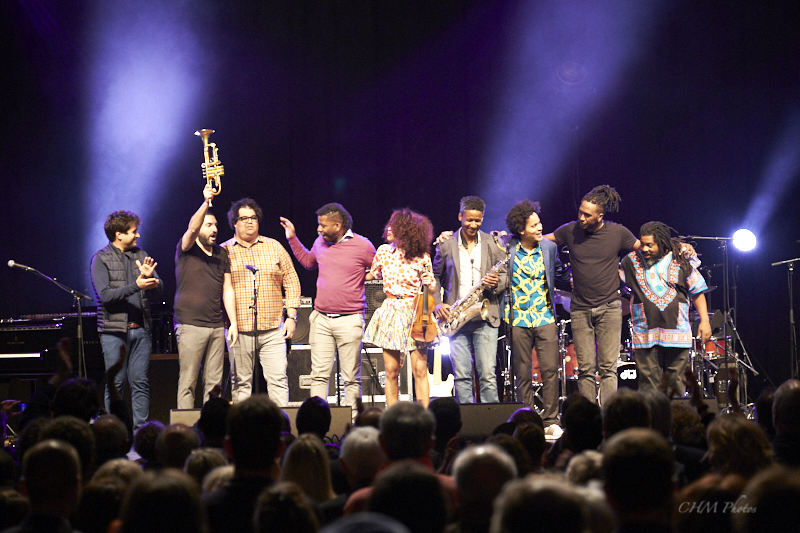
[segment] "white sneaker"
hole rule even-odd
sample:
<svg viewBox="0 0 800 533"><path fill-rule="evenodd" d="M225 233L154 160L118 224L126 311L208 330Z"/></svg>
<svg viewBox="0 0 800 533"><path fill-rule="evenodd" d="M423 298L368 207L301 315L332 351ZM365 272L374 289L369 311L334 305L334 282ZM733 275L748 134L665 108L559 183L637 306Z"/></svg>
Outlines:
<svg viewBox="0 0 800 533"><path fill-rule="evenodd" d="M556 439L560 438L563 434L563 429L559 426L555 424L545 427L545 435L552 438Z"/></svg>

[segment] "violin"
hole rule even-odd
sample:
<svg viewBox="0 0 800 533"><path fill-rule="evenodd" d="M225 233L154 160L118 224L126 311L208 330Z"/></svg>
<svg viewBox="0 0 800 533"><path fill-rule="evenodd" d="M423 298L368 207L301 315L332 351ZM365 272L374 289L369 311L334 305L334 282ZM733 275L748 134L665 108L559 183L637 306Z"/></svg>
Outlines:
<svg viewBox="0 0 800 533"><path fill-rule="evenodd" d="M432 342L437 336L438 332L435 319L432 315L435 307L435 301L433 295L430 293L428 285L423 285L423 292L417 295L414 302L414 316L411 328L411 336L415 341L422 342Z"/></svg>

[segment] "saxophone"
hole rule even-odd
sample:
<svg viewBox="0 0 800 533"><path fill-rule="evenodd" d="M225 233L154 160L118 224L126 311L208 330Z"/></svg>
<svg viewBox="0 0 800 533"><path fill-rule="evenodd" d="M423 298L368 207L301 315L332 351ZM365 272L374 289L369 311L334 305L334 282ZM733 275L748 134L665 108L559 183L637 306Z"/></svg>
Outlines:
<svg viewBox="0 0 800 533"><path fill-rule="evenodd" d="M462 298L457 301L451 306L449 318L438 323L439 329L442 335L449 337L455 334L458 330L475 317L480 315L481 319L485 320L489 314L490 304L489 300L483 297L483 291L489 287L480 281ZM500 261L490 269L487 275L496 273L508 262L507 258Z"/></svg>
<svg viewBox="0 0 800 533"><path fill-rule="evenodd" d="M215 131L212 129L202 129L195 132L195 136L201 136L204 144L204 154L205 162L201 164L203 171L203 176L208 184L211 188L214 195L220 194L221 190L221 178L224 174L224 168L219 159L216 144L208 142L209 136Z"/></svg>

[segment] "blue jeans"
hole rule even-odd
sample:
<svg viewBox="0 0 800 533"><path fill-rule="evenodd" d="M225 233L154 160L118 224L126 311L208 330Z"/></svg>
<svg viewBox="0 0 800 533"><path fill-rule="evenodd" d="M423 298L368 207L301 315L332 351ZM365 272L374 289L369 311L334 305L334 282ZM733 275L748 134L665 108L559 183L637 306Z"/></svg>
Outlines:
<svg viewBox="0 0 800 533"><path fill-rule="evenodd" d="M480 320L473 320L462 327L450 340L451 358L454 367L456 395L459 403L473 403L471 370L472 366L471 344L474 348L476 372L479 378L480 386L480 399L482 403L498 403L497 379L495 375L498 329L493 327L487 322Z"/></svg>
<svg viewBox="0 0 800 533"><path fill-rule="evenodd" d="M134 431L148 420L149 412L149 387L148 374L152 345L151 334L143 328L128 329L127 334L119 333L101 333L100 338L106 370L120 358L120 349L125 345L127 352L127 357L124 365L114 379L115 385L122 396L126 379L131 386L131 402ZM110 411L110 402L108 390L106 386L105 395L105 402L106 410Z"/></svg>
<svg viewBox="0 0 800 533"><path fill-rule="evenodd" d="M622 321L621 302L617 300L592 309L584 310L571 310L571 322L574 345L578 361L578 387L580 394L593 401L597 401L598 397L595 378L595 369L600 375L599 397L600 403L617 389L617 362L620 352L620 341Z"/></svg>

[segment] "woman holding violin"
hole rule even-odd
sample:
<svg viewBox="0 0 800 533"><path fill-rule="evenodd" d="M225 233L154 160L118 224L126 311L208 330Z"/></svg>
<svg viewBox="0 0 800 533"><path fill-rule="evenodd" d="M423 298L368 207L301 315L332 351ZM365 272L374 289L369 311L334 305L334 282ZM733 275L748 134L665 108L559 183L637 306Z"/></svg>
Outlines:
<svg viewBox="0 0 800 533"><path fill-rule="evenodd" d="M382 347L386 374L385 396L388 407L395 404L399 396L398 378L403 356L409 351L417 399L426 409L429 402L429 386L427 376L427 348L436 337L436 327L433 315L432 295L435 285L429 249L433 236L433 228L429 218L407 209L393 211L384 231L384 238L388 244L381 245L377 251L366 279L383 279L383 286L386 298L379 309L373 314L364 336L364 342ZM426 285L431 297L431 305L422 305L421 291ZM415 320L415 303L420 303L415 332L412 338L412 324ZM424 331L425 342L413 338L421 338L420 331ZM422 311L426 309L429 314L422 317Z"/></svg>

